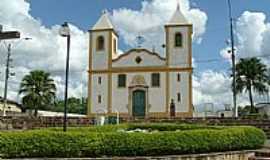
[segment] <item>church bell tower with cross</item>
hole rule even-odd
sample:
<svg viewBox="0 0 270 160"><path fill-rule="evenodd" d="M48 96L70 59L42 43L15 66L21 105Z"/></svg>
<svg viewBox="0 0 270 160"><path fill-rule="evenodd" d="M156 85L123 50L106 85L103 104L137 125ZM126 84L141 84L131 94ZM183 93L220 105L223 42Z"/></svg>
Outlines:
<svg viewBox="0 0 270 160"><path fill-rule="evenodd" d="M181 11L181 7L178 2L177 8L169 22L165 25L166 43L166 64L168 68L177 68L183 70L178 73L167 73L166 77L169 84L166 88L169 95L167 97L167 107L172 100L176 100L176 112L182 112L184 111L189 113L189 116L192 116L192 109L193 111L192 102L192 44L192 38L193 28L192 24L188 22L184 15ZM188 109L183 109L183 106L189 106ZM181 103L177 103L177 100L183 101ZM175 79L179 79L179 82L176 82ZM169 109L166 110L169 111Z"/></svg>
<svg viewBox="0 0 270 160"><path fill-rule="evenodd" d="M91 99L98 97L98 101L101 102L94 105L98 108L103 108L104 112L111 113L111 95L110 97L111 92L112 78L111 74L93 74L93 71L100 70L110 70L112 67L112 59L117 55L118 47L118 36L110 19L108 12L104 9L100 18L94 26L89 31L89 84L89 88L88 97ZM102 83L106 83L101 90L100 88L100 93L96 90L91 89L91 86L98 86ZM88 106L88 112L95 112L92 107L91 103L89 101ZM106 96L100 96L102 95L108 95ZM104 106L108 106L105 109Z"/></svg>

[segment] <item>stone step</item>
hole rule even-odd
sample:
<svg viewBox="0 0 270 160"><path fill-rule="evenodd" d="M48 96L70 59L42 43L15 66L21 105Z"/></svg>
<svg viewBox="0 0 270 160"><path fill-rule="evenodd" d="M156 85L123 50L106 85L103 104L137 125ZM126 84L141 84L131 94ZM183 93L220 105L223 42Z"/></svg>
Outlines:
<svg viewBox="0 0 270 160"><path fill-rule="evenodd" d="M265 149L257 151L255 153L256 158L257 157L266 157L270 158L270 150L268 149Z"/></svg>
<svg viewBox="0 0 270 160"><path fill-rule="evenodd" d="M248 158L250 159L247 160L270 160L270 150L268 149L264 149L256 151L254 156Z"/></svg>
<svg viewBox="0 0 270 160"><path fill-rule="evenodd" d="M270 160L270 156L269 158L265 157L251 157L247 160Z"/></svg>

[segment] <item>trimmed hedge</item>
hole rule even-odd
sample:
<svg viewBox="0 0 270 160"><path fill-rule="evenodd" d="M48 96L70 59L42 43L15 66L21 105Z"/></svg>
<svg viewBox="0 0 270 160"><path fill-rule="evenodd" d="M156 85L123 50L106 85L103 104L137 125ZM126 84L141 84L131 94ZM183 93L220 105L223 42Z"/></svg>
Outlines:
<svg viewBox="0 0 270 160"><path fill-rule="evenodd" d="M266 138L264 132L254 127L238 127L211 129L198 129L178 131L170 131L146 133L136 133L116 132L115 130L122 128L126 129L133 125L123 125L120 127L114 127L110 126L98 129L104 129L104 132L95 131L94 127L87 128L71 129L70 132L64 133L57 130L59 129L25 131L9 132L0 132L0 153L4 158L27 157L90 157L113 156L149 156L168 155L202 153L226 151L251 149L255 149L259 148L263 145ZM149 125L149 127L157 128L155 125ZM112 127L112 132L108 129Z"/></svg>
<svg viewBox="0 0 270 160"><path fill-rule="evenodd" d="M186 124L166 123L131 123L131 124L111 125L100 126L82 127L73 127L68 129L70 133L71 132L113 132L121 130L126 130L128 131L138 129L153 131L177 131L181 130L182 131L186 130L205 129L222 129L225 127L223 126L210 126L204 125L190 124ZM57 127L56 128L52 128L46 129L44 130L57 131L61 131L64 129Z"/></svg>

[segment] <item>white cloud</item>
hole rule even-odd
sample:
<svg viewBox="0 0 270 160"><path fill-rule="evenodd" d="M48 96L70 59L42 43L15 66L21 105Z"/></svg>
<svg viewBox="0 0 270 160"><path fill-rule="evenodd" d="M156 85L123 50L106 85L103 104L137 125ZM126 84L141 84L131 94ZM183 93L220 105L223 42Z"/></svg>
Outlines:
<svg viewBox="0 0 270 160"><path fill-rule="evenodd" d="M216 109L224 109L224 104L232 104L232 98L231 81L230 75L224 72L219 72L221 71L216 72L212 70L208 70L203 72L198 75L193 76L193 102L195 106L198 106L205 103L212 103L215 105ZM243 106L248 105L250 104L249 100L248 95L247 93L245 93L237 95L237 102L238 106ZM263 102L268 98L266 96L262 96L255 94L254 95L254 103Z"/></svg>
<svg viewBox="0 0 270 160"><path fill-rule="evenodd" d="M160 47L165 43L164 36L165 34L164 29L164 25L169 21L176 9L177 1L152 0L150 1L143 1L141 10L133 10L125 8L114 10L111 17L116 27L119 31L121 36L123 36L124 41L128 46L136 47L136 37L141 34L146 40L142 46L152 50L153 45L162 55L164 50ZM180 5L183 13L190 22L193 23L194 31L194 40L199 43L202 39L202 35L203 35L206 29L207 17L206 13L197 8L190 8L190 0L182 0Z"/></svg>
<svg viewBox="0 0 270 160"><path fill-rule="evenodd" d="M33 39L29 41L13 40L15 41L5 41L12 44L12 58L13 60L12 65L16 67L12 69L16 74L15 82L12 83L12 78L10 81L8 96L12 99L17 99L17 93L20 81L25 74L29 73L30 70L41 69L51 72L53 77L60 81L64 84L65 63L66 59L66 39L58 35L59 25L55 25L49 28L43 26L41 21L32 17L29 12L30 10L30 4L23 0L1 0L0 11L0 24L4 25L4 30L17 30L21 32L21 37L30 37ZM87 40L88 42L87 34L74 25L70 23L71 34L72 38L71 39L70 66L70 96L79 95L77 96L86 95L84 90L80 89L80 94L78 87L86 84L87 80L82 77L87 77L86 70L87 68L88 58L87 49L88 51ZM4 76L4 65L6 57L6 48L4 48L2 43L0 50L0 56L3 57L0 61L1 65L1 77ZM58 96L62 95L64 87L58 87ZM1 95L3 90L3 77L0 81Z"/></svg>
<svg viewBox="0 0 270 160"><path fill-rule="evenodd" d="M267 25L265 21L266 17L264 13L253 12L245 11L238 19L236 25L236 33L238 42L238 46L239 50L238 53L240 57L244 57L249 56L247 57L253 56L257 56L262 54L261 51L261 47L264 36L264 32L266 29L266 25Z"/></svg>
<svg viewBox="0 0 270 160"><path fill-rule="evenodd" d="M230 77L226 74L222 72L215 72L211 70L207 70L207 71L200 73L200 74L193 77L193 89L194 93L193 94L194 104L197 105L203 103L215 103L222 104L229 103L231 102L231 98Z"/></svg>
<svg viewBox="0 0 270 160"><path fill-rule="evenodd" d="M242 58L249 57L260 57L264 63L270 67L270 23L266 21L266 15L261 12L254 12L246 11L237 19L235 28L236 28L235 32L236 38L236 59ZM226 51L231 50L228 46L225 48L221 49L220 54L221 56L231 62L231 54ZM238 103L243 105L244 104L248 104L249 100L245 93L238 97ZM259 94L254 93L255 102L262 102L266 100L266 97L258 95ZM226 97L225 91L222 97ZM209 86L209 89L212 90L213 88ZM213 93L211 98L215 97Z"/></svg>
<svg viewBox="0 0 270 160"><path fill-rule="evenodd" d="M236 38L236 44L237 52L236 57L238 58L251 57L256 56L261 57L264 62L270 65L269 54L270 56L270 23L266 21L266 17L265 13L261 12L254 12L246 11L237 19L235 28L236 28L235 32ZM226 53L229 48L223 48L220 53L222 57L227 58L231 56Z"/></svg>

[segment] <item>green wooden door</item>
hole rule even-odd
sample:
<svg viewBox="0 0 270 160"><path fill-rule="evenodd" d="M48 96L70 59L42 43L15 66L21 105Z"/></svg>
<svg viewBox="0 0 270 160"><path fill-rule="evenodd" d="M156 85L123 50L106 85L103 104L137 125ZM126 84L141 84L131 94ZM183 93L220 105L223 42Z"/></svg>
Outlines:
<svg viewBox="0 0 270 160"><path fill-rule="evenodd" d="M132 107L133 111L133 116L136 117L145 117L145 106L146 100L145 91L137 90L138 91L134 91L133 94L133 109Z"/></svg>

